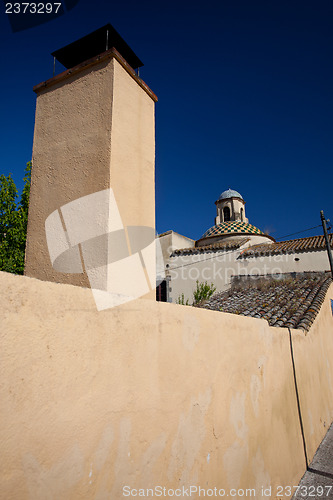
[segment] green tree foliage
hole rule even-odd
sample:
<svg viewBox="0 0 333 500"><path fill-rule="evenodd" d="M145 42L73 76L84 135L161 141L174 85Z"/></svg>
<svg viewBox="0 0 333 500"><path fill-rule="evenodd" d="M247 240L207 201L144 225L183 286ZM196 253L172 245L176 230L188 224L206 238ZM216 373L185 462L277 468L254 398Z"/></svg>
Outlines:
<svg viewBox="0 0 333 500"><path fill-rule="evenodd" d="M200 283L197 279L196 284L196 289L193 293L193 301L192 305L194 306L200 303L205 300L208 300L213 294L216 290L216 287L212 284L214 283L208 284L206 280L206 282L202 282ZM177 304L184 305L190 305L188 298L185 302L184 293L182 293L178 298L176 302Z"/></svg>
<svg viewBox="0 0 333 500"><path fill-rule="evenodd" d="M24 186L19 204L17 204L16 200L18 196L18 191L10 173L8 176L0 175L0 270L17 274L23 274L24 268L25 251L27 230L28 212L31 178L31 161L26 166L24 179Z"/></svg>
<svg viewBox="0 0 333 500"><path fill-rule="evenodd" d="M196 282L196 289L193 293L193 296L194 300L193 305L199 304L200 303L205 300L208 300L213 294L216 290L216 287L212 284L214 283L208 284L206 280L206 282L199 283L198 279Z"/></svg>

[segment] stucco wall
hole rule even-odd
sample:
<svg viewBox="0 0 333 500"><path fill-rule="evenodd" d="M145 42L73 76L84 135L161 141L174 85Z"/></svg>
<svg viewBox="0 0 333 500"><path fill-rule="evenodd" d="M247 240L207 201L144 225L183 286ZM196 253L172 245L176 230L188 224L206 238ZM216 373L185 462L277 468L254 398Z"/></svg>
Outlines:
<svg viewBox="0 0 333 500"><path fill-rule="evenodd" d="M193 300L193 292L196 287L196 280L212 282L216 287L218 292L229 288L231 276L236 275L249 275L276 274L292 272L317 271L326 271L330 270L328 257L326 251L303 252L287 254L253 257L245 259L239 258L241 251L249 246L249 242L240 248L242 249L223 252L207 252L204 254L197 254L189 256L184 255L171 258L170 261L171 288L170 297L174 303L183 292L186 299Z"/></svg>
<svg viewBox="0 0 333 500"><path fill-rule="evenodd" d="M53 211L61 209L63 205L82 197L112 187L124 226L133 225L155 227L155 201L154 172L155 150L154 123L154 99L139 83L138 78L129 72L121 61L110 53L108 57L94 62L86 67L73 69L70 74L66 73L36 90L37 96L32 166L32 179L29 212L25 274L39 279L83 286L90 286L86 273L73 274L58 272L52 268L46 241L45 220Z"/></svg>
<svg viewBox="0 0 333 500"><path fill-rule="evenodd" d="M0 273L1 307L1 469L0 498L5 500L120 499L125 485L132 488L198 486L205 488L257 488L256 498L261 498L261 488L271 486L274 499L277 486L296 485L305 469L305 465L292 369L288 330L269 327L266 321L146 300L137 300L110 310L97 313L90 290ZM311 376L306 374L306 366L298 373L302 408L311 408L313 432L306 426L313 452L324 432L320 419L328 426L333 415L332 389L333 366L326 361L333 349L332 316L328 306L328 298L333 296L332 286L320 318L306 337L294 331L296 367L316 359Z"/></svg>
<svg viewBox="0 0 333 500"><path fill-rule="evenodd" d="M311 461L320 442L327 431L333 419L333 313L330 302L333 297L333 285L331 285L325 301L309 332L306 336L296 329L292 331L293 346L300 399L301 412L305 436L306 448Z"/></svg>
<svg viewBox="0 0 333 500"><path fill-rule="evenodd" d="M212 244L221 241L225 242L231 240L235 241L236 240L241 240L245 238L249 239L247 246L257 245L262 243L269 244L273 242L270 236L243 233L243 234L232 234L225 236L221 237L221 235L208 237L201 240L200 239L196 246L203 246Z"/></svg>
<svg viewBox="0 0 333 500"><path fill-rule="evenodd" d="M318 271L329 271L330 269L328 257L326 249L321 251L313 251L267 256L261 256L256 258L240 259L242 265L251 271L258 269L262 269L265 273L280 272L284 273L291 272Z"/></svg>
<svg viewBox="0 0 333 500"><path fill-rule="evenodd" d="M184 293L184 298L192 303L193 299L193 292L196 288L196 280L203 282L213 283L218 292L229 288L232 275L244 273L244 261L237 261L241 251L239 248L238 250L230 250L218 252L211 252L199 253L191 255L183 255L172 257L169 263L169 273L171 277L170 286L171 287L170 296L172 302L176 302L179 296ZM243 248L248 247L246 243Z"/></svg>
<svg viewBox="0 0 333 500"><path fill-rule="evenodd" d="M170 255L174 250L178 249L187 248L191 248L195 246L195 241L187 237L181 235L171 230L159 236L159 240L161 247L163 258L165 264L169 263Z"/></svg>
<svg viewBox="0 0 333 500"><path fill-rule="evenodd" d="M224 221L223 208L225 207L229 207L231 220L243 220L244 222L248 222L248 218L246 218L245 213L245 202L236 198L231 199L226 199L218 200L215 202L217 209L217 215L215 219L215 224L218 224ZM243 209L243 219L241 213L241 209Z"/></svg>

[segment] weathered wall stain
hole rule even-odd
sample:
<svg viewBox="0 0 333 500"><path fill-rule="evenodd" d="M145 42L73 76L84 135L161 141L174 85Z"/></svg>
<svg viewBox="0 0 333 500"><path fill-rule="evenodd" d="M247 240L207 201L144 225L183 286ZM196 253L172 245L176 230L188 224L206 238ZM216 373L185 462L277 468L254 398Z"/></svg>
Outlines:
<svg viewBox="0 0 333 500"><path fill-rule="evenodd" d="M54 464L48 469L45 465L41 465L36 457L29 453L24 454L22 458L22 464L29 494L30 500L56 500L60 498L64 498L69 490L79 481L83 478L85 462L83 455L78 445L74 445L72 449L65 453L58 462Z"/></svg>
<svg viewBox="0 0 333 500"><path fill-rule="evenodd" d="M196 399L192 398L190 408L186 413L180 415L177 433L172 444L170 460L168 470L168 477L169 481L175 481L181 485L188 484L191 478L192 470L198 454L200 451L206 433L205 418L211 399L211 389L209 388L203 393L199 394Z"/></svg>
<svg viewBox="0 0 333 500"><path fill-rule="evenodd" d="M226 488L256 488L297 484L304 471L305 464L290 353L289 334L283 329L271 328L265 321L198 309L193 310L193 319L187 307L141 299L98 314L89 290L0 273L1 313L0 333L2 347L0 351L1 400L0 415L2 431L0 465L3 472L0 481L0 500L59 500L105 500L122 497L122 487L142 488L157 485L174 488L182 484ZM333 290L332 285L321 310L307 335L297 330L291 331L301 408L308 453L310 460L333 418L332 360L333 355L332 316L330 306Z"/></svg>

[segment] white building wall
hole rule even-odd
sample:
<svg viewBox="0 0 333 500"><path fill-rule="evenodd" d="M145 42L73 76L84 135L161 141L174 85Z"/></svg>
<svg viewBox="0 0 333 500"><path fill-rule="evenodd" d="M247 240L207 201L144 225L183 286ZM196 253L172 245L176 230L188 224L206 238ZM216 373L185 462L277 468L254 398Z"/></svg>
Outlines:
<svg viewBox="0 0 333 500"><path fill-rule="evenodd" d="M193 292L196 288L196 281L203 282L213 283L218 291L228 288L230 281L230 276L235 273L237 266L236 259L241 254L239 250L232 250L224 252L208 252L192 255L183 255L171 258L169 263L170 287L170 298L174 303L184 293L185 302L188 298L192 304L193 296Z"/></svg>
<svg viewBox="0 0 333 500"><path fill-rule="evenodd" d="M250 246L259 244L263 243L268 244L275 242L266 235L248 234L244 233L244 234L239 233L237 234L210 236L205 239L199 240L197 244L198 247L212 244L217 242L221 242L226 243L230 241L239 241L243 240L247 238L249 239L248 244L241 247L244 248Z"/></svg>
<svg viewBox="0 0 333 500"><path fill-rule="evenodd" d="M191 248L195 246L195 241L189 238L179 234L171 230L166 232L159 236L159 239L165 264L169 263L169 258L171 254L174 250L185 248Z"/></svg>
<svg viewBox="0 0 333 500"><path fill-rule="evenodd" d="M317 271L329 271L330 267L328 257L326 250L316 251L287 254L282 254L269 256L253 257L245 259L239 259L243 261L243 266L248 270L248 274L262 274L281 273L294 272Z"/></svg>
<svg viewBox="0 0 333 500"><path fill-rule="evenodd" d="M196 280L203 282L213 283L217 291L222 291L230 288L231 276L238 275L280 274L290 272L319 271L330 271L328 256L326 251L316 251L308 252L255 257L251 257L246 259L238 258L244 248L232 251L220 252L210 252L208 253L174 257L170 258L168 274L170 275L170 298L174 303L184 293L185 302L187 298L191 304L193 300L193 292L196 288Z"/></svg>

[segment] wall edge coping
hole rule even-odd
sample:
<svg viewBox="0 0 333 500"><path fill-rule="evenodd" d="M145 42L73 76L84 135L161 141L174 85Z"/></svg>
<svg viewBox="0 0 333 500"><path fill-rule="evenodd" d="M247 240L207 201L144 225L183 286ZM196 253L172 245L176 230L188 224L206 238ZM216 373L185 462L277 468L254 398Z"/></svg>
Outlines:
<svg viewBox="0 0 333 500"><path fill-rule="evenodd" d="M65 80L96 64L109 59L116 59L126 71L148 95L155 102L159 101L156 95L140 77L136 74L134 70L114 47L108 50L71 68L64 71L57 75L34 86L33 90L37 95L44 91L49 89L56 84Z"/></svg>

